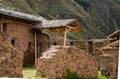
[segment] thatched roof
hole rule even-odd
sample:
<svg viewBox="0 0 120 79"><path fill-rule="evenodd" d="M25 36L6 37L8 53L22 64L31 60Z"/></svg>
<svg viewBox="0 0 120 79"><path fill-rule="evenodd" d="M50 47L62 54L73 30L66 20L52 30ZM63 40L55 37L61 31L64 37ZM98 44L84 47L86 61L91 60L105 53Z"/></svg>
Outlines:
<svg viewBox="0 0 120 79"><path fill-rule="evenodd" d="M36 16L29 14L24 13L11 10L0 8L0 15L6 15L7 16L14 17L20 19L28 20L31 21L40 22L44 19L42 18L44 17ZM0 16L0 17L1 17L2 16Z"/></svg>
<svg viewBox="0 0 120 79"><path fill-rule="evenodd" d="M35 26L35 28L44 29L49 29L49 31L56 32L61 32L65 31L65 27L68 26L70 26L74 28L74 29L70 31L82 31L81 25L79 23L76 19L67 19L65 20L43 20L43 21L42 25L39 24Z"/></svg>
<svg viewBox="0 0 120 79"><path fill-rule="evenodd" d="M119 37L120 33L120 30L118 30L114 32L107 37L108 39L112 38L116 38Z"/></svg>

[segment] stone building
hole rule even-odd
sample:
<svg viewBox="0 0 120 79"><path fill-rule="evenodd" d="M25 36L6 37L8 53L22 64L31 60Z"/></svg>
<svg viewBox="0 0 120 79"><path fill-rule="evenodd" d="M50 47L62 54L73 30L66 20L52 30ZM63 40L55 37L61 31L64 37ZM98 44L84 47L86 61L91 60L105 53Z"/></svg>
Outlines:
<svg viewBox="0 0 120 79"><path fill-rule="evenodd" d="M24 60L23 65L26 66L30 66L34 65L35 61L37 65L37 58L40 57L42 52L46 50L46 49L50 47L51 42L50 41L50 37L46 34L42 33L41 30L44 29L48 30L52 32L61 32L61 29L64 33L65 29L71 30L70 29L72 28L72 31L76 30L76 26L78 30L81 29L80 25L77 20L73 19L61 20L47 20L42 17L40 17L20 12L17 12L12 10L0 9L0 30L4 32L8 35L9 42L18 50L24 53ZM69 25L74 27L71 27L69 29ZM63 25L68 25L68 27L67 27Z"/></svg>
<svg viewBox="0 0 120 79"><path fill-rule="evenodd" d="M109 42L108 43L107 45L102 48L101 49L101 50L103 54L101 57L102 57L100 61L101 62L100 65L101 70L102 74L107 76L111 76L114 78L112 79L117 79L118 64L118 59L119 45L119 40L120 30L116 31L108 36L107 38Z"/></svg>
<svg viewBox="0 0 120 79"><path fill-rule="evenodd" d="M48 43L50 39L48 35L42 33L41 30L34 28L33 27L39 23L40 24L41 24L43 19L44 18L35 16L28 14L26 14L21 12L11 11L13 10L0 9L0 30L6 33L9 37L9 39L8 37L10 43L18 50L24 53L24 66L30 66L34 65L35 61L35 51L36 51L38 55L47 48L48 48L49 44L51 43ZM43 47L45 47L40 50L37 50L42 47ZM43 46L47 44L48 46ZM36 44L36 49L35 47ZM41 39L42 38L44 39ZM46 42L47 40L47 43ZM41 44L41 47L40 46Z"/></svg>

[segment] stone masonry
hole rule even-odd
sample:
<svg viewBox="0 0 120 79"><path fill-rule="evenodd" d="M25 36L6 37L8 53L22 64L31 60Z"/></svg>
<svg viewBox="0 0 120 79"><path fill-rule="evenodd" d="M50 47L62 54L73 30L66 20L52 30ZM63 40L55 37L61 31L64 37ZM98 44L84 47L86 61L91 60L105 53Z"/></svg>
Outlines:
<svg viewBox="0 0 120 79"><path fill-rule="evenodd" d="M7 78L12 77L16 77L14 78L18 77L22 77L22 69L23 57L23 53L22 53L14 48L8 41L7 39L7 35L1 32L0 33L0 77L9 77Z"/></svg>
<svg viewBox="0 0 120 79"><path fill-rule="evenodd" d="M61 46L52 46L49 50L43 53L42 58L41 56L38 60L37 73L37 75L43 74L46 77L55 78L57 76L64 77L66 74L66 69L71 69L69 70L73 71L77 72L80 76L89 77L97 77L98 69L98 64L94 58L84 51L75 47L69 47L69 46L65 48L64 48Z"/></svg>

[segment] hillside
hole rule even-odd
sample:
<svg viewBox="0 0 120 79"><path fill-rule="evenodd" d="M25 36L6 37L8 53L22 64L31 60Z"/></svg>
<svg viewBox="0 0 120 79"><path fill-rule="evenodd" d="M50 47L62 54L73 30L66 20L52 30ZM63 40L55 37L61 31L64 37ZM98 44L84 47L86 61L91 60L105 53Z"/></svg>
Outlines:
<svg viewBox="0 0 120 79"><path fill-rule="evenodd" d="M68 38L72 40L83 39L103 38L104 38L111 33L120 28L120 8L120 1L118 0L0 0L0 7L2 7L12 9L19 11L25 12L31 14L40 15L47 19L67 19L74 18L79 19L77 20L81 23L83 30L84 28L84 32L80 33L70 33L68 34ZM55 34L49 33L49 34L53 35L57 35Z"/></svg>

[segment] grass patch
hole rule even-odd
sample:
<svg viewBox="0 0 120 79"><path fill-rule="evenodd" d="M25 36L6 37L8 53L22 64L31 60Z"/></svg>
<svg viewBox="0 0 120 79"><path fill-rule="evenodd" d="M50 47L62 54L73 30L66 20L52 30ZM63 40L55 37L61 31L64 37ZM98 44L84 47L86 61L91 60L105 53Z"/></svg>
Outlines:
<svg viewBox="0 0 120 79"><path fill-rule="evenodd" d="M34 67L23 67L23 78L41 78L45 76L42 74L36 75L36 68Z"/></svg>
<svg viewBox="0 0 120 79"><path fill-rule="evenodd" d="M36 68L34 67L23 67L23 77L26 78L32 78L36 77Z"/></svg>

